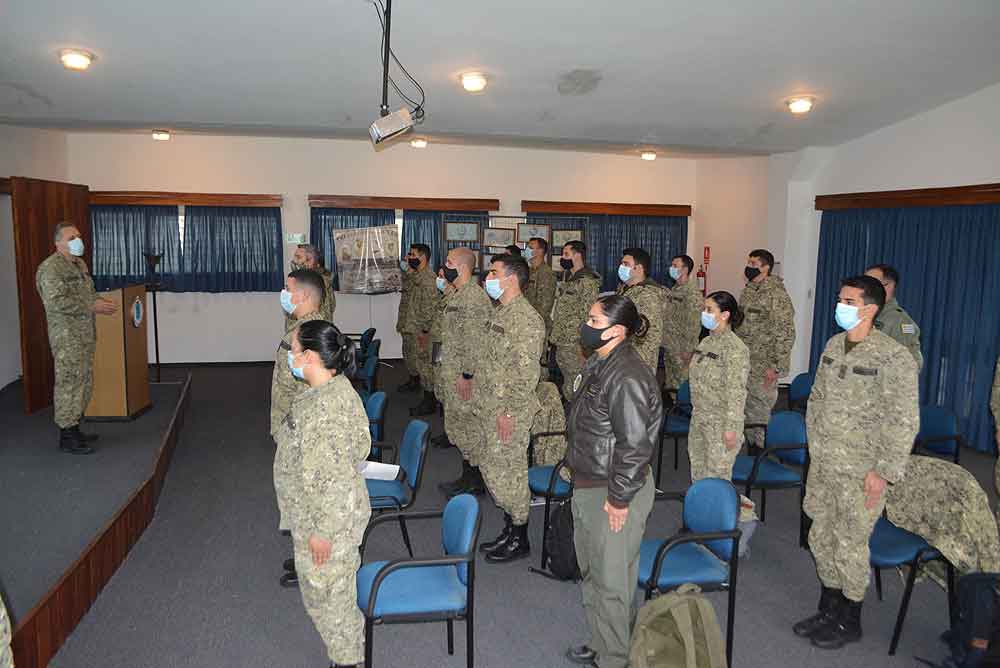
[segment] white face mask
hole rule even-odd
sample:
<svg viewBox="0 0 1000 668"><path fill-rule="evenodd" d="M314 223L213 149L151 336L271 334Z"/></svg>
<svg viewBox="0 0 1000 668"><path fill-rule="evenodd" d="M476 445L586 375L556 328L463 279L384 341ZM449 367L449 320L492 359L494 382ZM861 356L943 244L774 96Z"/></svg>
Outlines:
<svg viewBox="0 0 1000 668"><path fill-rule="evenodd" d="M527 247L523 250L522 254L525 260L529 260L533 257L534 253L533 249L531 247Z"/></svg>
<svg viewBox="0 0 1000 668"><path fill-rule="evenodd" d="M80 257L84 255L85 248L83 240L81 238L77 237L68 242L67 246L69 251L73 256Z"/></svg>

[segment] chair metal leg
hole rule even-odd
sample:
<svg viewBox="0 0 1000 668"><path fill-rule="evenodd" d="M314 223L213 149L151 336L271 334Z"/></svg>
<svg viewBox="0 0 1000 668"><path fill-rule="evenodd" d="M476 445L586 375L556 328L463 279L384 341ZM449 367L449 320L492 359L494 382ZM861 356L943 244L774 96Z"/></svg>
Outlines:
<svg viewBox="0 0 1000 668"><path fill-rule="evenodd" d="M655 488L659 489L662 469L662 459L664 440L661 436L659 440L656 457L655 486Z"/></svg>
<svg viewBox="0 0 1000 668"><path fill-rule="evenodd" d="M542 543L541 557L539 569L544 571L547 566L548 555L547 550L547 539L550 517L550 511L551 497L545 495L544 517Z"/></svg>
<svg viewBox="0 0 1000 668"><path fill-rule="evenodd" d="M675 471L679 469L679 439L676 437L672 437L673 442L674 446L674 467Z"/></svg>
<svg viewBox="0 0 1000 668"><path fill-rule="evenodd" d="M727 623L726 654L726 665L730 668L734 667L732 659L734 639L735 601L735 590L737 585L739 560L738 551L738 543L734 540L732 548L733 554L736 555L732 558L728 598Z"/></svg>
<svg viewBox="0 0 1000 668"><path fill-rule="evenodd" d="M447 634L447 648L449 656L454 654L454 639L453 620L451 619L446 620Z"/></svg>
<svg viewBox="0 0 1000 668"><path fill-rule="evenodd" d="M954 628L955 612L955 571L950 561L946 561L947 579L947 590L949 617L949 628Z"/></svg>
<svg viewBox="0 0 1000 668"><path fill-rule="evenodd" d="M403 539L406 547L411 558L414 556L409 535L406 524L405 519L400 515L398 519Z"/></svg>
<svg viewBox="0 0 1000 668"><path fill-rule="evenodd" d="M889 656L895 655L903 624L907 613L908 607L920 561L920 554L911 563L910 573L908 574L903 596L889 649Z"/></svg>
<svg viewBox="0 0 1000 668"><path fill-rule="evenodd" d="M876 589L877 597L880 602L883 600L883 595L881 575L881 570L878 568L874 568L874 578Z"/></svg>
<svg viewBox="0 0 1000 668"><path fill-rule="evenodd" d="M760 518L762 524L766 521L766 500L767 492L766 488L761 488L761 509Z"/></svg>
<svg viewBox="0 0 1000 668"><path fill-rule="evenodd" d="M365 664L366 668L373 668L373 624L371 619L366 618L365 623Z"/></svg>

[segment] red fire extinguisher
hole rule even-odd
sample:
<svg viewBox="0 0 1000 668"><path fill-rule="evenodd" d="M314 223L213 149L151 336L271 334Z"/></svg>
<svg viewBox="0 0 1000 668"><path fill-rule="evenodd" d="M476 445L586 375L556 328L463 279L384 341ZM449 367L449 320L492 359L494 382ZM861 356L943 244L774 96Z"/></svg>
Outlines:
<svg viewBox="0 0 1000 668"><path fill-rule="evenodd" d="M706 294L707 287L706 284L706 274L703 266L699 266L699 270L696 274L698 288L700 289L704 297Z"/></svg>

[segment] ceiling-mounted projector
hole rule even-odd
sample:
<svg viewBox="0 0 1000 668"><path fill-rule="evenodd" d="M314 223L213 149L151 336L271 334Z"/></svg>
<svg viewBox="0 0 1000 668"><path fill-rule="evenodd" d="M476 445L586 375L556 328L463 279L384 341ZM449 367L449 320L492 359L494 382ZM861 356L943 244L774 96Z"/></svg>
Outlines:
<svg viewBox="0 0 1000 668"><path fill-rule="evenodd" d="M403 133L413 127L414 123L410 111L404 107L395 112L386 115L381 117L372 123L369 129L370 136L374 144L378 144Z"/></svg>

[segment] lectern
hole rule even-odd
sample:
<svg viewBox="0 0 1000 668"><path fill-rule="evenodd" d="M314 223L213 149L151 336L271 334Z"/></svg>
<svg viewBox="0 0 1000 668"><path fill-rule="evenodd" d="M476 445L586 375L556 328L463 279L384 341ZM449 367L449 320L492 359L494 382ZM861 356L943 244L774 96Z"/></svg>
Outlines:
<svg viewBox="0 0 1000 668"><path fill-rule="evenodd" d="M96 348L93 371L93 392L85 416L99 419L130 419L136 417L150 406L147 347L146 291L144 285L138 284L103 293L99 295L117 304L120 309L113 315L96 315Z"/></svg>

